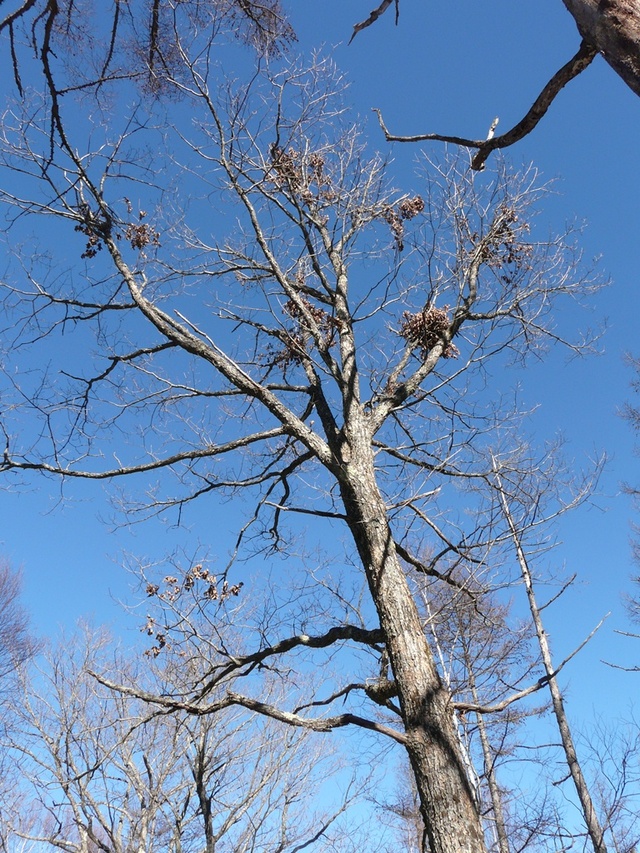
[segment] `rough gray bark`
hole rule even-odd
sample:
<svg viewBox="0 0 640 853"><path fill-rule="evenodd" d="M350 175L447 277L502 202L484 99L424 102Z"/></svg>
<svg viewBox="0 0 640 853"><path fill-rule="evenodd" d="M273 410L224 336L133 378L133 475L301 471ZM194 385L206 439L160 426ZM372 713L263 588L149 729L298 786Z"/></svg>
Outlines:
<svg viewBox="0 0 640 853"><path fill-rule="evenodd" d="M573 17L582 36L600 52L608 63L636 94L640 95L640 4L635 0L563 0L564 4Z"/></svg>
<svg viewBox="0 0 640 853"><path fill-rule="evenodd" d="M482 853L486 850L474 795L468 780L453 722L450 693L442 683L424 633L418 611L399 563L387 517L387 512L376 482L370 431L364 419L358 418L348 433L348 443L352 451L352 459L344 465L340 486L349 526L361 559L380 620L403 713L407 749L420 799L422 815L431 850L441 853Z"/></svg>

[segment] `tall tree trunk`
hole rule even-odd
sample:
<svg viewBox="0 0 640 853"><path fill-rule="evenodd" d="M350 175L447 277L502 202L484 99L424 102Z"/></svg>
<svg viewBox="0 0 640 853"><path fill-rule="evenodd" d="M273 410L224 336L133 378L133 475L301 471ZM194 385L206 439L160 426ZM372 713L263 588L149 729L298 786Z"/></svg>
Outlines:
<svg viewBox="0 0 640 853"><path fill-rule="evenodd" d="M573 17L583 38L599 50L611 66L636 94L640 95L640 3L636 0L562 0Z"/></svg>
<svg viewBox="0 0 640 853"><path fill-rule="evenodd" d="M566 760L578 797L589 836L595 853L607 853L607 848L604 838L604 832L600 824L577 754L568 719L564 707L562 694L556 678L550 647L535 594L532 576L517 527L510 508L499 474L496 469L495 477L502 509L510 531L528 598L529 607L536 633L551 696L553 709L556 719Z"/></svg>
<svg viewBox="0 0 640 853"><path fill-rule="evenodd" d="M376 481L371 439L365 424L357 436L352 434L343 464L340 486L349 526L364 568L385 638L391 666L397 686L407 738L407 749L421 803L421 811L432 853L486 853L482 828L473 790L469 782L453 721L450 692L443 685L427 642L417 608L397 556L387 517L387 510Z"/></svg>

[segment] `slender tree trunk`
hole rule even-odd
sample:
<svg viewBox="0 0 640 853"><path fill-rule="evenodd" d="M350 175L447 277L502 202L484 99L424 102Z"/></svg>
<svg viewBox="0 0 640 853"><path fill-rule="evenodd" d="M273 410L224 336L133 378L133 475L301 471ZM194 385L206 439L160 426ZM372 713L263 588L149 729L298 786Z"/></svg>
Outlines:
<svg viewBox="0 0 640 853"><path fill-rule="evenodd" d="M640 3L636 0L562 0L573 17L583 38L599 50L606 60L636 94L640 94Z"/></svg>
<svg viewBox="0 0 640 853"><path fill-rule="evenodd" d="M554 674L554 669L550 648L535 595L532 577L516 525L503 488L501 479L496 471L496 479L503 511L513 540L528 598L529 606L535 628L552 700L552 704L558 727L568 767L576 789L585 822L595 853L608 853L604 838L604 833L600 825L592 799L578 759L569 724L565 711L561 692Z"/></svg>
<svg viewBox="0 0 640 853"><path fill-rule="evenodd" d="M387 510L377 485L370 436L363 422L359 435L352 434L343 463L340 485L349 526L364 568L385 638L391 666L397 686L407 738L407 749L421 803L421 811L432 853L486 853L482 827L472 788L467 777L451 712L451 696L442 683L425 636L417 608L397 556L387 517Z"/></svg>
<svg viewBox="0 0 640 853"><path fill-rule="evenodd" d="M496 837L499 853L511 853L505 824L503 804L495 772L495 755L490 743L483 714L477 713L476 719L483 757L486 777L494 816ZM465 647L466 666L469 679L469 683L473 700L477 705L481 704L479 698L474 674L470 658Z"/></svg>

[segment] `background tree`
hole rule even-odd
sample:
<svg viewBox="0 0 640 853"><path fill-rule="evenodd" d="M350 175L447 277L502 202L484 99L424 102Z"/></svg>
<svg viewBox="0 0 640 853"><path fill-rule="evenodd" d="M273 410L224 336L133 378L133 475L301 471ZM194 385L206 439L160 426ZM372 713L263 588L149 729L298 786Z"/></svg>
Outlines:
<svg viewBox="0 0 640 853"><path fill-rule="evenodd" d="M24 661L33 655L37 647L35 642L29 632L29 622L27 613L21 606L19 598L20 592L20 575L16 572L5 562L0 562L0 699L4 699L6 693L10 687L10 677Z"/></svg>
<svg viewBox="0 0 640 853"><path fill-rule="evenodd" d="M14 81L19 92L23 93L22 74L17 43L16 28L30 29L36 51L45 56L53 47L69 66L74 66L79 47L85 46L90 31L83 23L84 17L99 12L100 24L100 43L106 47L89 60L90 69L80 63L75 66L76 86L82 87L84 79L90 78L98 84L114 79L135 79L149 90L158 93L165 69L172 64L174 55L171 5L163 0L146 0L133 6L118 0L97 9L88 1L82 6L68 0L23 0L18 6L7 11L0 9L0 33L8 33ZM278 52L296 39L279 0L215 0L210 10L219 22L241 42L250 45L259 55ZM198 1L189 3L189 14L197 22L200 10ZM82 56L87 59L87 50L81 50Z"/></svg>
<svg viewBox="0 0 640 853"><path fill-rule="evenodd" d="M640 408L636 405L632 403L627 403L623 410L623 414L636 436L640 433ZM628 357L628 361L634 372L635 376L632 386L634 393L640 391L640 362L632 357ZM632 595L628 601L631 617L636 622L640 616L640 608L638 604L638 595ZM640 490L632 483L626 483L626 490L636 502L640 496ZM634 543L634 555L636 562L640 562L640 544L636 536ZM635 583L640 583L640 578L635 578Z"/></svg>
<svg viewBox="0 0 640 853"><path fill-rule="evenodd" d="M17 723L11 733L10 752L19 799L5 838L6 850L19 850L21 844L34 844L39 851L62 850L72 853L106 850L116 853L131 851L226 851L275 850L291 853L298 850L365 849L355 821L346 828L342 820L357 792L351 788L343 800L331 793L327 782L341 767L329 749L315 750L304 733L234 712L205 718L154 713L144 702L104 689L87 670L107 668L121 680L167 694L179 690L196 675L191 666L156 665L148 658L124 657L106 632L84 629L75 639L68 638L47 654L36 672L23 672L23 694L16 706ZM309 789L323 789L324 808L309 804Z"/></svg>
<svg viewBox="0 0 640 853"><path fill-rule="evenodd" d="M632 716L628 720L620 719L610 726L599 720L590 732L584 734L582 748L587 753L596 782L595 789L599 812L603 817L603 825L610 839L610 848L618 853L634 853L640 843L640 822L637 808L640 780L640 767L638 761L638 748L640 744L640 730L637 719Z"/></svg>
<svg viewBox="0 0 640 853"><path fill-rule="evenodd" d="M0 566L0 777L0 849L4 850L6 810L14 797L14 778L6 758L6 745L14 720L11 712L12 705L21 698L20 682L18 676L19 668L36 653L38 646L29 629L28 615L20 603L20 575L12 569L8 563L2 562Z"/></svg>

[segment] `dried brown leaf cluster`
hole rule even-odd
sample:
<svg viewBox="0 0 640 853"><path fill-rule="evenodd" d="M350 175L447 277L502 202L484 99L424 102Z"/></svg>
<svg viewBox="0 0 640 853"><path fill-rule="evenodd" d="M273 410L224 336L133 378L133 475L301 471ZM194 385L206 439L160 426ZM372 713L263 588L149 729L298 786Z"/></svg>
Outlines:
<svg viewBox="0 0 640 853"><path fill-rule="evenodd" d="M405 221L410 220L424 211L424 202L421 196L418 195L414 197L405 199L395 205L390 205L386 206L382 214L384 219L389 225L398 250L400 252L404 250L404 241Z"/></svg>
<svg viewBox="0 0 640 853"><path fill-rule="evenodd" d="M335 332L338 324L336 319L325 310L314 305L306 298L300 296L299 305L293 300L288 300L283 306L283 310L295 323L295 327L286 329L281 337L284 347L270 350L268 354L268 363L273 366L278 366L285 370L290 364L300 364L308 350L308 342L313 336L312 323L320 335L320 348L327 349L333 344Z"/></svg>
<svg viewBox="0 0 640 853"><path fill-rule="evenodd" d="M321 201L327 203L334 201L336 196L331 186L331 182L325 172L325 159L320 153L314 152L304 157L294 148L285 149L275 144L270 149L272 165L271 178L279 189L299 197L302 202L306 204Z"/></svg>
<svg viewBox="0 0 640 853"><path fill-rule="evenodd" d="M504 206L498 216L496 225L493 230L492 239L486 246L482 261L491 266L497 268L514 265L520 268L528 265L533 251L533 246L522 241L522 233L530 230L528 224L520 224L517 212L513 207Z"/></svg>
<svg viewBox="0 0 640 853"><path fill-rule="evenodd" d="M400 330L400 334L410 346L420 350L421 356L424 360L436 344L442 341L449 330L451 322L448 311L450 307L438 308L433 305L427 305L420 311L416 313L405 311L403 315L403 320ZM443 358L456 358L459 354L459 349L450 341L445 347L442 353Z"/></svg>
<svg viewBox="0 0 640 853"><path fill-rule="evenodd" d="M201 564L197 564L186 572L181 583L175 575L167 575L160 584L148 582L145 590L148 597L157 598L170 604L174 603L186 592L196 590L195 596L197 600L206 602L215 601L221 604L230 598L238 596L243 586L242 582L230 585L226 579L221 582L218 577L212 573ZM167 627L159 627L154 617L149 614L142 631L155 639L156 644L145 652L146 656L157 657L168 644Z"/></svg>

